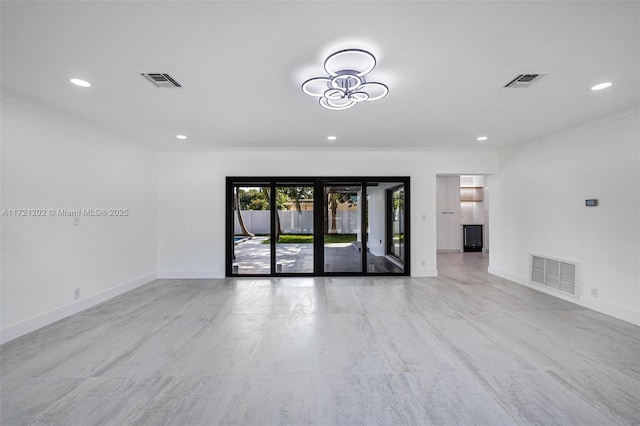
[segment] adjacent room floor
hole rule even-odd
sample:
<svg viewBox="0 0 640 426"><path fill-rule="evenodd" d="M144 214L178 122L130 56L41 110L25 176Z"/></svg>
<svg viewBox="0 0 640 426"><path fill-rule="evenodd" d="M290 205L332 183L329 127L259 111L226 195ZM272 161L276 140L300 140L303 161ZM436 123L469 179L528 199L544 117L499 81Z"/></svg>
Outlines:
<svg viewBox="0 0 640 426"><path fill-rule="evenodd" d="M485 273L488 257L480 253L439 255L440 278L311 278L160 280L1 346L1 424L99 425L156 424L184 425L243 424L347 425L435 424L439 425L560 424L599 425L640 423L640 328Z"/></svg>

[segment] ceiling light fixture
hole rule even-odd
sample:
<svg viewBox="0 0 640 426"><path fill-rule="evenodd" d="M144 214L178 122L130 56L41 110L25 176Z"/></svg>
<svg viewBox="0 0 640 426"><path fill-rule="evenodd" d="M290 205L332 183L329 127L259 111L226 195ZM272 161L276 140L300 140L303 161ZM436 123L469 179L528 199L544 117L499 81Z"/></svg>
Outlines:
<svg viewBox="0 0 640 426"><path fill-rule="evenodd" d="M86 88L91 87L91 84L85 80L73 78L69 81L73 84L81 87L85 87Z"/></svg>
<svg viewBox="0 0 640 426"><path fill-rule="evenodd" d="M327 140L332 141L334 141L338 138L335 136L329 136L328 135Z"/></svg>
<svg viewBox="0 0 640 426"><path fill-rule="evenodd" d="M484 141L488 139L488 137L486 136L479 136L481 137L477 137L477 141Z"/></svg>
<svg viewBox="0 0 640 426"><path fill-rule="evenodd" d="M182 140L186 140L187 138L187 136L179 134L180 135L176 135L176 138Z"/></svg>
<svg viewBox="0 0 640 426"><path fill-rule="evenodd" d="M596 91L604 89L610 87L614 83L610 82L605 82L592 86L591 89L592 91Z"/></svg>
<svg viewBox="0 0 640 426"><path fill-rule="evenodd" d="M377 82L367 82L365 75L372 71L376 65L376 59L370 52L358 49L348 49L333 53L324 61L324 69L330 77L317 77L309 79L302 84L302 91L309 96L318 97L321 107L332 110L342 110L350 108L361 102L378 100L387 95L389 91L387 85Z"/></svg>

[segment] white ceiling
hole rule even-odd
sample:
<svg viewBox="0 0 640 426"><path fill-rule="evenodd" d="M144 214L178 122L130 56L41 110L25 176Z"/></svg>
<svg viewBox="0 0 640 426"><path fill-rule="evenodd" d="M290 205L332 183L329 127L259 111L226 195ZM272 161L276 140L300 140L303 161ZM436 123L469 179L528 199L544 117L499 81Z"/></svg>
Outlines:
<svg viewBox="0 0 640 426"><path fill-rule="evenodd" d="M290 2L122 1L54 2L2 1L2 96L5 101L78 121L160 149L315 147L461 149L495 149L525 143L578 126L637 111L640 104L640 2L432 2L418 1ZM335 50L351 47L364 48L377 55L378 63L369 80L385 82L390 88L388 97L343 111L326 111L299 89L303 80L323 74L323 59ZM185 86L181 89L158 89L138 74L143 72L167 72ZM519 73L551 73L528 89L504 89L504 85ZM84 90L68 83L71 77L85 78L94 85ZM592 93L590 86L607 80L615 83L610 89ZM174 139L177 133L187 134L187 142ZM480 134L490 137L485 143L475 141ZM326 142L327 135L337 135L337 142Z"/></svg>

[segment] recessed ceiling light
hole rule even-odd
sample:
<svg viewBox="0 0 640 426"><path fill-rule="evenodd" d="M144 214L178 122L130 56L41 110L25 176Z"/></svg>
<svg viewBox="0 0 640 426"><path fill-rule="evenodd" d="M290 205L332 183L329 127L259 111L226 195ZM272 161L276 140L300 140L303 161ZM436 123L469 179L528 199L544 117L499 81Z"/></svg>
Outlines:
<svg viewBox="0 0 640 426"><path fill-rule="evenodd" d="M175 138L182 140L186 140L187 138L187 136L180 134L175 136L177 137Z"/></svg>
<svg viewBox="0 0 640 426"><path fill-rule="evenodd" d="M595 85L592 87L591 88L592 91L596 91L604 89L610 87L614 83L610 82L605 82L603 83L602 83Z"/></svg>
<svg viewBox="0 0 640 426"><path fill-rule="evenodd" d="M91 84L85 80L73 78L69 81L73 84L82 87L91 87Z"/></svg>
<svg viewBox="0 0 640 426"><path fill-rule="evenodd" d="M329 136L328 135L327 140L332 141L334 141L338 138L335 136Z"/></svg>
<svg viewBox="0 0 640 426"><path fill-rule="evenodd" d="M479 136L481 137L477 137L477 141L484 141L488 139L488 137L486 136Z"/></svg>

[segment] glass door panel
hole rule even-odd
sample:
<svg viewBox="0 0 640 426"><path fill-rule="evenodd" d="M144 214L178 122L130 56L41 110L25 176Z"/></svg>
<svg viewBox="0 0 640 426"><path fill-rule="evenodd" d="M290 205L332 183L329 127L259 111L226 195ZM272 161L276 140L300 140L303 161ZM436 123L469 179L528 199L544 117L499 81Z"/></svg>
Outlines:
<svg viewBox="0 0 640 426"><path fill-rule="evenodd" d="M310 184L306 186L292 186L276 185L276 197L277 211L275 232L276 236L276 273L314 273L314 187Z"/></svg>
<svg viewBox="0 0 640 426"><path fill-rule="evenodd" d="M405 233L404 206L405 194L404 185L396 188L389 190L389 208L390 212L389 216L389 228L391 239L389 246L389 254L393 256L402 262L405 260Z"/></svg>
<svg viewBox="0 0 640 426"><path fill-rule="evenodd" d="M404 211L403 201L393 197L404 193L404 189L395 191L403 187L401 182L378 182L367 182L367 272L378 274L404 274L404 262L393 253L400 252L404 253L404 249L399 246L404 247L404 217L399 213Z"/></svg>
<svg viewBox="0 0 640 426"><path fill-rule="evenodd" d="M332 273L343 272L362 272L362 251L363 247L361 237L361 211L362 187L360 183L353 184L340 182L338 183L327 183L323 184L324 212L323 218L324 228L323 236L324 260L324 272Z"/></svg>
<svg viewBox="0 0 640 426"><path fill-rule="evenodd" d="M244 186L234 185L233 190L233 239L232 274L245 274L254 275L271 273L271 251L269 241L271 233L270 207L268 187L248 184Z"/></svg>

